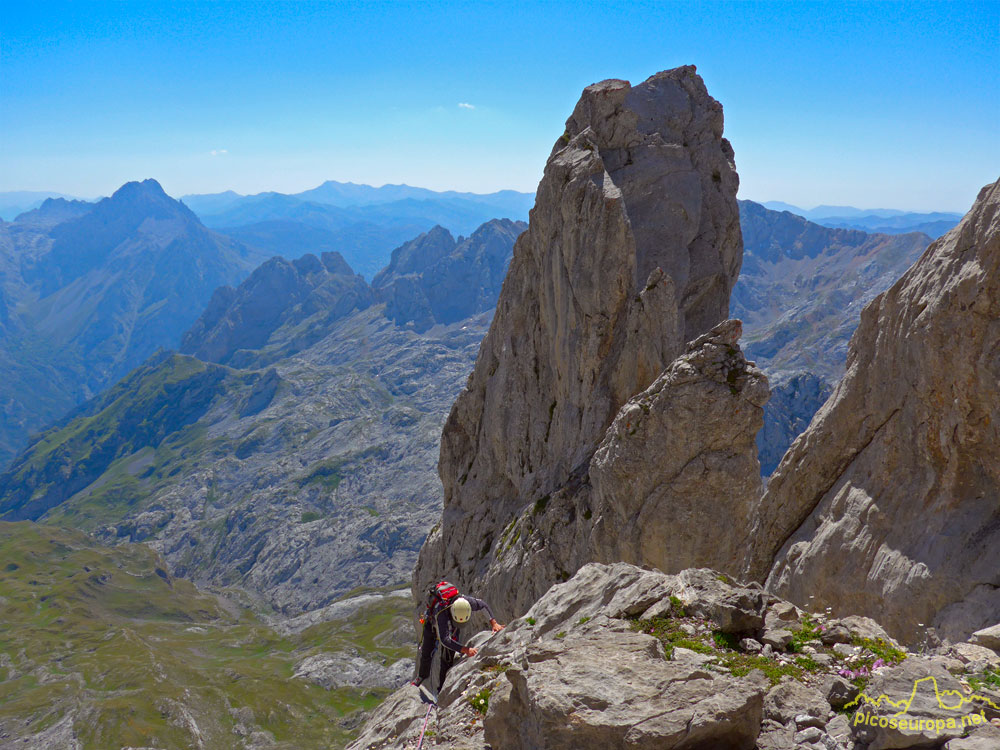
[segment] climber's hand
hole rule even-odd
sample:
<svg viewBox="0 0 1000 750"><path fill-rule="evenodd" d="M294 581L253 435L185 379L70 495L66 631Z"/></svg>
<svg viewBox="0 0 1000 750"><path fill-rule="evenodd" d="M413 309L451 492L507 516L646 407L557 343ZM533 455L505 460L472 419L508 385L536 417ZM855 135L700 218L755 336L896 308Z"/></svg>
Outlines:
<svg viewBox="0 0 1000 750"><path fill-rule="evenodd" d="M490 623L493 633L497 633L505 627L499 623L494 619L490 619Z"/></svg>
<svg viewBox="0 0 1000 750"><path fill-rule="evenodd" d="M468 657L474 657L478 654L478 650L474 648L470 647L463 647L461 651L462 654Z"/></svg>

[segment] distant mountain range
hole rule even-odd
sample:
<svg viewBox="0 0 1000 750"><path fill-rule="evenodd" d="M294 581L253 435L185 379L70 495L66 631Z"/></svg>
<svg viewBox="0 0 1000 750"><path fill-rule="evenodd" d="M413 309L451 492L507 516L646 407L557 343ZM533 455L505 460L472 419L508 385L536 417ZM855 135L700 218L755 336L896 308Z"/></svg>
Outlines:
<svg viewBox="0 0 1000 750"><path fill-rule="evenodd" d="M932 241L925 233L871 234L858 230L826 227L786 211L773 211L751 201L740 201L740 217L744 243L743 266L730 300L730 315L744 321L743 348L747 356L767 371L773 393L765 408L765 423L757 438L762 474L770 474L794 438L807 426L812 416L829 395L832 385L843 375L848 343L859 321L861 310L871 299L888 288L916 260Z"/></svg>
<svg viewBox="0 0 1000 750"><path fill-rule="evenodd" d="M743 267L731 298L731 315L744 321L744 347L748 358L756 360L774 382L783 382L796 372L808 371L831 383L842 375L849 339L856 326L862 307L899 277L932 241L922 233L891 235L866 233L860 230L828 228L786 212L775 212L750 201L739 201L744 243Z"/></svg>
<svg viewBox="0 0 1000 750"><path fill-rule="evenodd" d="M534 200L534 194L504 191L488 194L463 193L452 191L439 192L405 185L387 185L380 187L328 181L316 188L292 195L271 192L245 196L230 191L217 194L183 196L182 201L200 216L205 224L270 252L291 259L305 252L339 251L349 264L368 279L387 264L390 250L420 233L439 225L458 235L467 235L480 225L494 218L525 220Z"/></svg>
<svg viewBox="0 0 1000 750"><path fill-rule="evenodd" d="M97 204L49 198L11 223L0 224L0 466L25 445L28 437L122 377L160 347L176 344L220 285L238 283L266 257L254 249L206 229L189 209L166 195L154 180L127 184Z"/></svg>
<svg viewBox="0 0 1000 750"><path fill-rule="evenodd" d="M437 324L450 324L490 308L504 277L510 246L522 226L511 222L488 222L470 237L457 239L441 225L398 243L395 250L367 254L343 240L344 233L310 226L361 207L388 212L435 194L474 204L484 197L399 186L375 187L331 182L297 196L274 194L246 197L229 192L191 200L221 213L290 212L299 220L273 220L230 230L236 241L208 231L186 206L167 197L156 182L132 183L98 204L52 197L0 228L0 389L0 459L4 463L25 444L28 436L111 384L160 347L177 347L183 330L189 329L180 349L207 361L244 366L248 351L263 362L261 350L277 328L308 324L312 329L297 334L297 346L316 343L337 319L378 302L390 321L419 333ZM746 249L741 277L733 293L733 315L744 319L747 351L767 369L777 390L802 372L820 380L792 399L796 407L784 422L796 426L804 418L802 393L818 395L838 376L860 307L901 273L930 241L925 235L874 235L854 230L829 228L745 201L740 209ZM352 248L370 265L381 256L386 262L368 285L338 250ZM409 226L370 223L371 238L383 245ZM484 196L507 208L516 208L525 195L507 192ZM274 258L243 287L233 288L255 265L271 254L296 260ZM303 200L303 196L341 201L347 208ZM278 361L289 352L273 347L267 361ZM906 214L897 212L881 220L897 221Z"/></svg>
<svg viewBox="0 0 1000 750"><path fill-rule="evenodd" d="M780 201L768 201L760 204L769 209L777 211L787 211L827 227L857 229L871 233L899 234L913 232L922 232L934 239L948 231L958 223L963 214L951 212L908 212L895 209L861 209L850 206L836 206L822 205L808 210Z"/></svg>
<svg viewBox="0 0 1000 750"><path fill-rule="evenodd" d="M290 613L317 608L356 585L379 586L405 579L428 526L441 507L441 486L435 473L441 427L455 395L462 388L491 316L515 240L526 225L497 219L460 240L438 226L397 247L370 285L336 252L268 260L239 284L219 287L181 338L180 353L163 352L144 362L109 390L69 413L34 441L0 477L0 514L7 519L34 519L91 530L106 541L148 541L165 556L173 571L196 581L238 585L264 595L277 607ZM743 201L740 206L745 248L742 273L732 296L732 314L745 320L744 348L770 375L774 392L758 442L766 473L822 402L843 366L847 342L865 302L888 286L930 243L925 234L883 235L823 227L797 216ZM61 263L58 273L69 274L72 264Z"/></svg>
<svg viewBox="0 0 1000 750"><path fill-rule="evenodd" d="M7 519L38 519L95 532L105 541L150 541L167 559L173 572L196 580L238 585L263 594L276 606L290 613L317 607L360 585L381 586L404 579L442 499L436 468L441 427L456 393L462 388L489 322L515 240L526 225L495 219L459 242L440 226L395 250L390 265L371 287L335 253L268 260L239 285L220 287L181 339L181 353L160 352L105 392L67 415L32 443L0 477L0 515Z"/></svg>
<svg viewBox="0 0 1000 750"><path fill-rule="evenodd" d="M30 211L41 206L46 199L53 198L71 199L71 196L51 191L9 191L0 193L0 220L11 221L24 212Z"/></svg>

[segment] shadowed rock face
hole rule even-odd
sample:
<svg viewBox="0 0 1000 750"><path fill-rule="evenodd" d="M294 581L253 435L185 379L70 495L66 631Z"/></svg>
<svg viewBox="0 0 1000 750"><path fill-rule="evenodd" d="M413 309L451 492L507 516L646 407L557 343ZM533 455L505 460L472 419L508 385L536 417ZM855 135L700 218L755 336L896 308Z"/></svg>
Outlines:
<svg viewBox="0 0 1000 750"><path fill-rule="evenodd" d="M772 379L771 397L766 406L763 426L756 438L760 460L762 476L769 476L776 467L792 442L808 425L812 417L830 395L832 387L822 379L809 372L799 372L787 381L777 386Z"/></svg>
<svg viewBox="0 0 1000 750"><path fill-rule="evenodd" d="M279 327L300 322L323 310L329 323L374 304L373 294L361 276L355 274L338 253L323 253L321 258L308 254L294 261L278 257L272 258L254 271L237 289L227 286L217 289L204 312L182 338L180 351L210 362L229 363L239 350L252 350L261 348Z"/></svg>
<svg viewBox="0 0 1000 750"><path fill-rule="evenodd" d="M424 332L435 324L447 325L494 308L511 256L511 247L518 235L526 229L526 224L505 219L496 219L482 225L472 235L457 242L447 230L438 226L394 250L390 264L375 276L372 283L379 301L386 303L386 316L400 325L408 325L418 332Z"/></svg>
<svg viewBox="0 0 1000 750"><path fill-rule="evenodd" d="M771 552L746 568L753 577L768 577L768 586L781 596L847 611L878 616L891 634L918 641L924 625L934 624L945 637L956 639L1000 620L1000 578L995 551L1000 543L1000 399L997 395L1000 376L1000 182L984 188L970 212L955 229L935 242L902 279L867 307L851 343L846 375L806 431L793 444L772 477L758 510L757 546Z"/></svg>
<svg viewBox="0 0 1000 750"><path fill-rule="evenodd" d="M467 387L455 403L443 433L439 468L446 494L442 523L429 537L414 575L418 589L441 574L489 593L500 610L521 611L553 582L564 579L599 551L587 541L595 517L588 500L590 460L619 410L630 398L649 387L692 340L726 319L730 292L739 271L742 247L735 193L738 185L731 146L722 137L722 111L691 66L659 73L636 87L614 79L587 87L549 157L527 231L519 238L492 324ZM545 540L512 531L526 511L533 513L535 530L568 513L575 540L563 540L573 553L542 559L535 554ZM510 562L500 562L501 552L512 552L523 575L511 581Z"/></svg>

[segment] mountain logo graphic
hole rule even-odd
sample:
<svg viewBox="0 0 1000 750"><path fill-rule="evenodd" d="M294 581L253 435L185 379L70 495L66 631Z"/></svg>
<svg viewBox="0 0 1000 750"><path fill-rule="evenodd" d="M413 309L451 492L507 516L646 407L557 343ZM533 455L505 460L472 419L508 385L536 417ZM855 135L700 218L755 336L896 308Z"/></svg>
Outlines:
<svg viewBox="0 0 1000 750"><path fill-rule="evenodd" d="M985 711L987 705L1000 713L1000 707L987 696L975 692L969 687L964 685L963 690L941 689L933 675L914 680L912 689L907 697L896 701L883 693L874 699L863 691L852 701L845 705L845 709L858 708L852 720L854 727L863 725L875 728L883 728L940 734L946 730L959 730L979 726L987 722ZM953 711L960 715L943 718L912 717L907 715L922 683L931 683L938 707L944 711ZM863 711L868 706L876 708L887 706L898 710L890 715L882 715Z"/></svg>

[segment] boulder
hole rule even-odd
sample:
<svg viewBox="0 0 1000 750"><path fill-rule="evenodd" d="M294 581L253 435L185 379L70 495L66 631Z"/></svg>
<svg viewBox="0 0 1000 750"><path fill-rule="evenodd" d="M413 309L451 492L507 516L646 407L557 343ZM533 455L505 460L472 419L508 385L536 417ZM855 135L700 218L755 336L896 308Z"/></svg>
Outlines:
<svg viewBox="0 0 1000 750"><path fill-rule="evenodd" d="M951 740L944 745L944 750L995 750L1000 747L1000 728L992 724L985 724L972 731L968 737Z"/></svg>
<svg viewBox="0 0 1000 750"><path fill-rule="evenodd" d="M977 712L980 708L956 679L939 664L930 659L911 657L896 666L877 672L857 699L857 708L850 719L854 739L868 744L868 750L883 750L926 746L939 747L951 739L961 737L967 728L974 728L984 721Z"/></svg>
<svg viewBox="0 0 1000 750"><path fill-rule="evenodd" d="M975 645L990 649L1000 654L1000 623L990 627L982 629L973 633L970 642Z"/></svg>
<svg viewBox="0 0 1000 750"><path fill-rule="evenodd" d="M789 679L771 688L764 698L764 716L783 725L793 721L797 715L807 715L825 720L829 712L829 705L824 696L817 690L794 680Z"/></svg>
<svg viewBox="0 0 1000 750"><path fill-rule="evenodd" d="M485 740L493 747L515 750L575 750L581 747L662 750L685 747L753 748L760 725L765 682L724 677L687 660L663 661L649 635L630 633L592 633L564 640L557 646L546 642L530 646L525 655L528 667L513 667L504 674L511 688L498 693L485 720Z"/></svg>
<svg viewBox="0 0 1000 750"><path fill-rule="evenodd" d="M766 629L762 635L761 640L765 645L769 645L774 649L778 651L785 651L793 638L793 632L782 629Z"/></svg>
<svg viewBox="0 0 1000 750"><path fill-rule="evenodd" d="M842 677L837 675L828 675L822 678L819 688L822 694L825 696L828 703L834 710L840 710L855 699L858 695L860 691L857 686L849 682Z"/></svg>
<svg viewBox="0 0 1000 750"><path fill-rule="evenodd" d="M976 645L971 643L960 642L952 645L947 655L953 656L964 664L971 664L982 662L992 667L1000 667L1000 654L993 650L980 645Z"/></svg>

